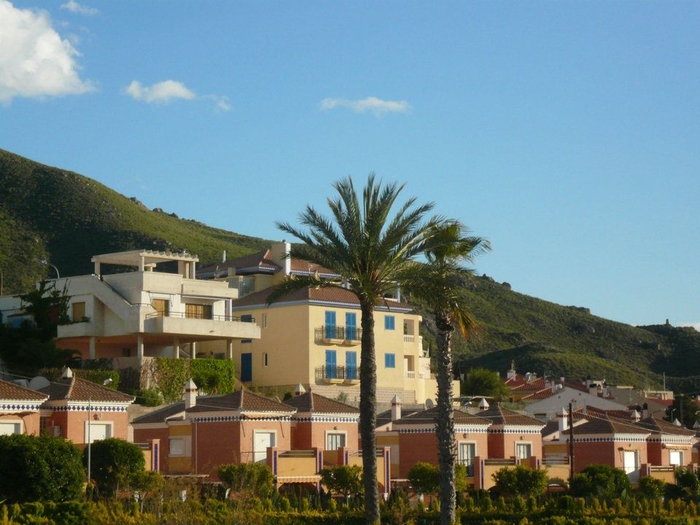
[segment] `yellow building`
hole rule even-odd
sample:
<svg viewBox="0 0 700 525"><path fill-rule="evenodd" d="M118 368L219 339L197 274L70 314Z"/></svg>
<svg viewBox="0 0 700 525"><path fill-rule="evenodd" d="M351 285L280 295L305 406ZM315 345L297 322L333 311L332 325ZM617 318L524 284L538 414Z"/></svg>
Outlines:
<svg viewBox="0 0 700 525"><path fill-rule="evenodd" d="M266 302L275 285L288 275L315 274L322 278L339 277L325 269L288 257L290 244L284 242L274 244L268 251L199 270L200 277L226 281L238 288L241 298L232 302L232 313L242 320L254 320L261 329L260 339L233 340L232 349L238 375L246 386L282 395L293 390L299 384L329 398L340 398L349 403L359 402L359 377L361 330L361 314L358 300L350 291L337 288L312 288L301 290L267 306ZM387 297L375 309L375 339L377 370L377 402L389 404L396 395L410 403L422 403L436 398L437 384L430 370L430 357L423 349L419 329L421 319L408 304L402 303L398 293L393 297ZM221 352L216 342L202 346L203 351Z"/></svg>

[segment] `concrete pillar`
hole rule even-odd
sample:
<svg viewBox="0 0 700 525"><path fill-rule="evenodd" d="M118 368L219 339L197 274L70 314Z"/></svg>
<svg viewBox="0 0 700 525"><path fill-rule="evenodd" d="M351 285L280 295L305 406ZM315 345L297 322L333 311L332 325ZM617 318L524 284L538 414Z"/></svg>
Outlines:
<svg viewBox="0 0 700 525"><path fill-rule="evenodd" d="M92 335L89 340L89 358L92 359L96 359L96 338Z"/></svg>
<svg viewBox="0 0 700 525"><path fill-rule="evenodd" d="M227 359L232 360L233 358L233 340L228 338L227 343Z"/></svg>
<svg viewBox="0 0 700 525"><path fill-rule="evenodd" d="M192 359L196 359L197 344L196 342L192 342L190 346L191 348L191 357Z"/></svg>
<svg viewBox="0 0 700 525"><path fill-rule="evenodd" d="M143 336L138 334L137 339L137 357L141 360L143 359L144 355L144 347Z"/></svg>
<svg viewBox="0 0 700 525"><path fill-rule="evenodd" d="M180 349L179 338L175 338L173 342L173 350L172 357L175 359L179 359L180 355L179 354Z"/></svg>

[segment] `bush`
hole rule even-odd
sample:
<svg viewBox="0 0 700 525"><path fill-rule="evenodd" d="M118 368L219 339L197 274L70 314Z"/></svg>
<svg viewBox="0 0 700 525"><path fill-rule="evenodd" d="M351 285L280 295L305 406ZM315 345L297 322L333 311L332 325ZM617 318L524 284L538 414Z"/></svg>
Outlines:
<svg viewBox="0 0 700 525"><path fill-rule="evenodd" d="M425 462L417 462L408 472L407 477L412 487L420 494L433 494L438 492L439 488L439 467L435 465Z"/></svg>
<svg viewBox="0 0 700 525"><path fill-rule="evenodd" d="M496 488L500 493L512 496L519 495L525 497L534 496L538 496L545 493L547 488L548 478L546 470L533 469L522 465L519 465L514 468L503 468L494 473L492 477L496 484Z"/></svg>
<svg viewBox="0 0 700 525"><path fill-rule="evenodd" d="M607 500L619 497L626 497L629 493L631 489L631 484L627 476L624 471L605 465L597 465L593 464L586 467L579 473L574 476L572 487L572 492L575 496L584 497L595 497Z"/></svg>
<svg viewBox="0 0 700 525"><path fill-rule="evenodd" d="M94 443L84 449L83 456L83 463L87 466L89 454L91 457L91 477L100 493L108 497L116 496L119 490L129 489L132 476L145 470L145 460L141 449L135 444L116 438L109 438Z"/></svg>
<svg viewBox="0 0 700 525"><path fill-rule="evenodd" d="M230 489L234 493L241 495L249 495L253 494L260 497L268 497L274 492L274 477L270 468L266 465L262 463L251 463L247 464L230 464L220 465L217 469L218 476L226 488Z"/></svg>

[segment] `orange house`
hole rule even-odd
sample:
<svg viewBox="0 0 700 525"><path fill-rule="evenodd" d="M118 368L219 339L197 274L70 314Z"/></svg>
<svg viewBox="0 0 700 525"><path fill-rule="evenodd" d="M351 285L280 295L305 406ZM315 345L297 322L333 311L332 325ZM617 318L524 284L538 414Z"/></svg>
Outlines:
<svg viewBox="0 0 700 525"><path fill-rule="evenodd" d="M668 466L681 467L686 466L693 462L692 451L695 435L695 431L674 424L661 418L652 415L636 423L643 428L652 432L647 439L647 459L650 465L657 466Z"/></svg>
<svg viewBox="0 0 700 525"><path fill-rule="evenodd" d="M323 450L323 463L329 465L345 464L345 460L338 457L338 451L357 451L359 447L359 434L358 430L359 414L359 409L309 391L286 400L283 402L296 409L296 413L291 417L292 449L297 450L319 449Z"/></svg>
<svg viewBox="0 0 700 525"><path fill-rule="evenodd" d="M478 412L478 416L491 422L488 428L488 458L492 459L497 458L501 459L515 458L520 461L525 460L533 467L537 466L537 462L542 459L542 431L546 424L538 420L498 406L494 406L484 411Z"/></svg>
<svg viewBox="0 0 700 525"><path fill-rule="evenodd" d="M41 408L42 425L50 435L64 437L79 446L107 438L128 439L129 417L127 411L128 406L134 402L134 397L74 376L68 367L61 379L47 384L39 392L49 396Z"/></svg>
<svg viewBox="0 0 700 525"><path fill-rule="evenodd" d="M164 474L207 475L216 480L216 468L223 464L261 462L267 462L268 448L277 448L282 451L291 449L291 417L296 409L246 390L224 395L197 396L195 384L190 380L187 384L184 401L166 407L136 419L132 423L135 441L161 440L159 463Z"/></svg>
<svg viewBox="0 0 700 525"><path fill-rule="evenodd" d="M11 382L0 380L0 435L20 434L33 435L40 435L40 406L47 399L48 395L23 387Z"/></svg>
<svg viewBox="0 0 700 525"><path fill-rule="evenodd" d="M437 406L433 408L412 414L392 422L392 429L398 433L399 448L399 475L400 479L406 479L409 471L418 461L438 465L438 444L435 430L438 413ZM458 456L458 462L467 466L468 477L473 476L473 469L474 461L477 456L488 457L489 451L487 430L491 422L479 416L473 415L458 409L454 410L455 437Z"/></svg>

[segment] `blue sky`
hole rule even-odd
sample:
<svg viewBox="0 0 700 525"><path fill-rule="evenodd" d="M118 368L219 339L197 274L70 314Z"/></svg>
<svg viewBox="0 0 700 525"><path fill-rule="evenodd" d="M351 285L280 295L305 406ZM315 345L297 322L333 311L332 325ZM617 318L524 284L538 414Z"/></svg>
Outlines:
<svg viewBox="0 0 700 525"><path fill-rule="evenodd" d="M382 180L406 183L404 196L434 202L437 213L462 220L474 234L489 238L494 250L476 260L476 271L510 283L516 291L561 304L588 307L595 315L631 324L700 324L700 206L700 1L479 2L387 1L39 1L0 1L0 148L88 176L127 196L182 217L251 236L281 240L275 220L293 222L307 203L324 210L334 181L350 174L360 186L373 170Z"/></svg>

